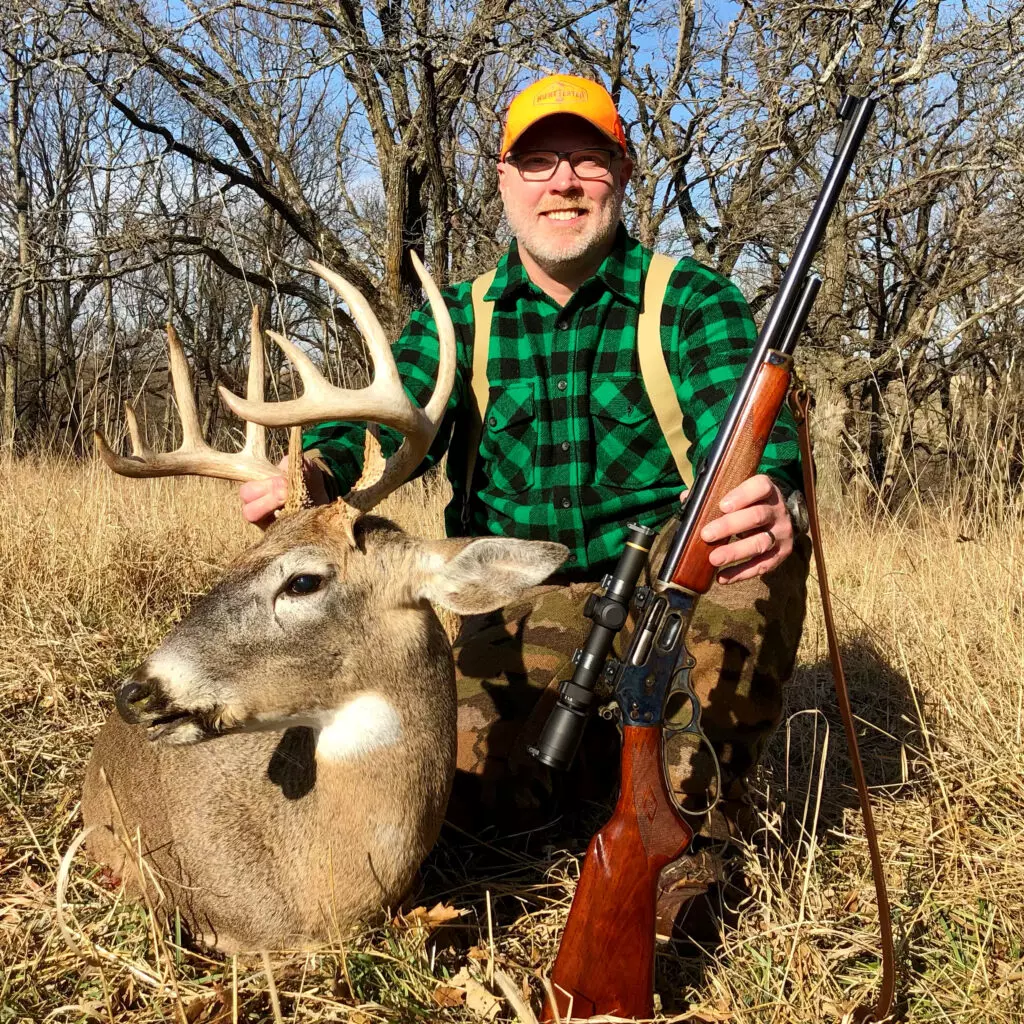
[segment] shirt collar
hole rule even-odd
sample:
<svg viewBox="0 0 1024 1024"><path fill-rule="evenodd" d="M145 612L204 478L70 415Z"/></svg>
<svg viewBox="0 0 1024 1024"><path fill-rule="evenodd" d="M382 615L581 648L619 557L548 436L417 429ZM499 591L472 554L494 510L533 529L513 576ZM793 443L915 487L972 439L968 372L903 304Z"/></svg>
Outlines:
<svg viewBox="0 0 1024 1024"><path fill-rule="evenodd" d="M640 242L629 235L624 225L620 223L612 249L594 276L601 281L605 287L627 302L639 308L642 303L642 285L644 275L649 258Z"/></svg>
<svg viewBox="0 0 1024 1024"><path fill-rule="evenodd" d="M508 249L498 262L493 280L484 297L484 301L497 301L506 296L512 296L521 289L532 286L519 254L517 242L514 238Z"/></svg>
<svg viewBox="0 0 1024 1024"><path fill-rule="evenodd" d="M621 222L617 230L613 247L593 277L581 287L588 288L597 282L637 308L641 307L643 275L650 258L640 242L630 236ZM532 286L518 251L518 244L514 239L496 267L495 277L484 297L485 301L497 301L505 297L511 297L520 290Z"/></svg>

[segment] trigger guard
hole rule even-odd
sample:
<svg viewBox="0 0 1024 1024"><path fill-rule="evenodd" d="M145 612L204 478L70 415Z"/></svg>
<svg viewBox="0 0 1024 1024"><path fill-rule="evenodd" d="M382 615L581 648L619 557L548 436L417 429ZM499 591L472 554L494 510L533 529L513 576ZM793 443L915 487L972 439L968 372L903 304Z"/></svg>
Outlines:
<svg viewBox="0 0 1024 1024"><path fill-rule="evenodd" d="M705 737L699 723L702 709L695 693L688 685L674 685L669 689L666 701L666 707L669 699L675 694L683 694L687 699L690 705L690 713L689 722L685 725L677 726L669 724L663 724L663 734L668 735L675 735L679 733L688 733L696 735L703 741Z"/></svg>

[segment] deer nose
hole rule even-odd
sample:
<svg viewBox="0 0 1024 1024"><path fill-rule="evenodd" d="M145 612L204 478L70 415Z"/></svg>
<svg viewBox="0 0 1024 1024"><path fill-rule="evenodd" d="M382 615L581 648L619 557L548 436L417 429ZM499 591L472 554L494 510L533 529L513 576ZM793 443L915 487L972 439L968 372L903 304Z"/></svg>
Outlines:
<svg viewBox="0 0 1024 1024"><path fill-rule="evenodd" d="M153 695L153 688L150 682L146 680L140 681L133 679L129 679L119 687L116 693L116 706L123 720L131 724L137 724L140 720L140 713Z"/></svg>

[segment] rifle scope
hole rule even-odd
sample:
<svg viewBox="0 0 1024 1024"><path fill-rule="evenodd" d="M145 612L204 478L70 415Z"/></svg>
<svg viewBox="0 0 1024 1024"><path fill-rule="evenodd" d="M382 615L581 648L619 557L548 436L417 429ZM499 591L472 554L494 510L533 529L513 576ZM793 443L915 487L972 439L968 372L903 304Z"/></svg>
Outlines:
<svg viewBox="0 0 1024 1024"><path fill-rule="evenodd" d="M531 755L550 767L566 771L572 764L595 698L594 689L604 670L610 653L615 637L625 624L636 585L656 535L655 530L630 522L623 551L613 571L602 579L603 597L593 593L588 598L582 613L594 622L584 646L574 651L573 660L576 667L571 678L560 682L557 702L550 713L536 746L528 748Z"/></svg>

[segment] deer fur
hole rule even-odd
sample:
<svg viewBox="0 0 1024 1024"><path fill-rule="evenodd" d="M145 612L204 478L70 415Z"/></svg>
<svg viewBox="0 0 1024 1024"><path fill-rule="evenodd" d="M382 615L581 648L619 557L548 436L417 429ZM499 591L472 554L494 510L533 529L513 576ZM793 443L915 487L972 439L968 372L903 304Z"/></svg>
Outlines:
<svg viewBox="0 0 1024 1024"><path fill-rule="evenodd" d="M259 544L241 556L118 690L118 706L99 734L88 768L82 802L90 854L137 892L145 885L164 913L177 909L197 940L226 952L322 942L401 902L442 824L455 766L456 702L451 647L430 602L465 614L493 610L542 580L561 563L568 551L559 544L497 538L430 541L409 537L387 520L366 516L355 527L355 548L347 540L335 505L299 511L273 525ZM141 870L132 850L138 842L148 867Z"/></svg>

